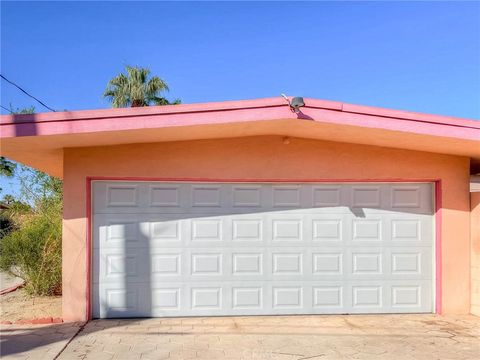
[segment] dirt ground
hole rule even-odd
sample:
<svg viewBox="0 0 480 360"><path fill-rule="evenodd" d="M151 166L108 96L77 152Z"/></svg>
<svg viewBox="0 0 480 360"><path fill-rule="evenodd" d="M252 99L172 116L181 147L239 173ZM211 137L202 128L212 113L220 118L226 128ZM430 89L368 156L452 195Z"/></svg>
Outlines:
<svg viewBox="0 0 480 360"><path fill-rule="evenodd" d="M24 289L17 289L19 290L0 296L0 321L11 321L32 319L50 317L57 318L62 316L61 296L32 297L27 294Z"/></svg>

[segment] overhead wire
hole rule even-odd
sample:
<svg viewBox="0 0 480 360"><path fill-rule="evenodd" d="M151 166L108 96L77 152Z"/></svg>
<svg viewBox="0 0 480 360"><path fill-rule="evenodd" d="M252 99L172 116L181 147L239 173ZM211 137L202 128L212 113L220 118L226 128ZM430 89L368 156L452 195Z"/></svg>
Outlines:
<svg viewBox="0 0 480 360"><path fill-rule="evenodd" d="M32 95L21 87L12 81L6 78L4 75L0 74L0 77L6 81L7 82L19 89L21 91L28 96L32 98L44 107L53 112L55 112L57 111L47 105L36 97ZM2 107L2 108L6 109L3 107Z"/></svg>

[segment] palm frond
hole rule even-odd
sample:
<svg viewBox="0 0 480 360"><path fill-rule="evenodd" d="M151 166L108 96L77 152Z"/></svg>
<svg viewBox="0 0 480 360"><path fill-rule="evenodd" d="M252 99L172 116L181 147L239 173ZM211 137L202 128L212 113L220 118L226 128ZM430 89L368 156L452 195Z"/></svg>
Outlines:
<svg viewBox="0 0 480 360"><path fill-rule="evenodd" d="M170 101L167 99L163 97L155 97L151 99L153 103L158 106L171 105L176 105L181 104L181 100L180 99L176 99L172 101Z"/></svg>
<svg viewBox="0 0 480 360"><path fill-rule="evenodd" d="M150 77L150 69L136 66L126 66L126 73L121 73L113 78L109 81L103 95L106 98L111 102L113 107L140 106L147 106L152 103L159 105L167 105L171 103L168 100L160 96L161 92L170 91L166 82L157 76ZM173 103L181 103L178 99Z"/></svg>

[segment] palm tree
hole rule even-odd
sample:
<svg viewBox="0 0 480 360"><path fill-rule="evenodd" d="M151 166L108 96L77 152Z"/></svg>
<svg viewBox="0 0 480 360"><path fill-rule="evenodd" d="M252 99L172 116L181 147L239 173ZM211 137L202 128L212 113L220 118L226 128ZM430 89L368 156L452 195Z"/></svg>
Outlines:
<svg viewBox="0 0 480 360"><path fill-rule="evenodd" d="M147 68L126 66L126 74L121 73L110 80L103 95L111 101L114 108L125 107L139 107L148 106L152 103L156 105L163 105L180 104L181 102L178 98L172 102L158 95L162 92L170 91L165 81L157 76L149 77L151 71Z"/></svg>

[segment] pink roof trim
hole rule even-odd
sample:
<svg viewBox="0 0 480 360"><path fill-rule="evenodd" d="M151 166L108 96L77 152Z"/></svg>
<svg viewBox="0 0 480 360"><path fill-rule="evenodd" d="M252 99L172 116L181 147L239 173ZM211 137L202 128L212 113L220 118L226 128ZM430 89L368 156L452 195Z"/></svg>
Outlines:
<svg viewBox="0 0 480 360"><path fill-rule="evenodd" d="M135 117L158 115L199 113L279 107L286 107L286 102L282 97L260 99L203 103L166 106L156 106L137 108L86 110L67 112L56 112L19 115L1 115L0 120L0 125L6 125L28 123L36 123L62 121L89 120L96 120L110 118ZM305 98L306 108L331 110L346 113L377 116L382 117L415 121L436 124L476 129L480 129L480 121L446 116L428 114L349 104L333 101Z"/></svg>

